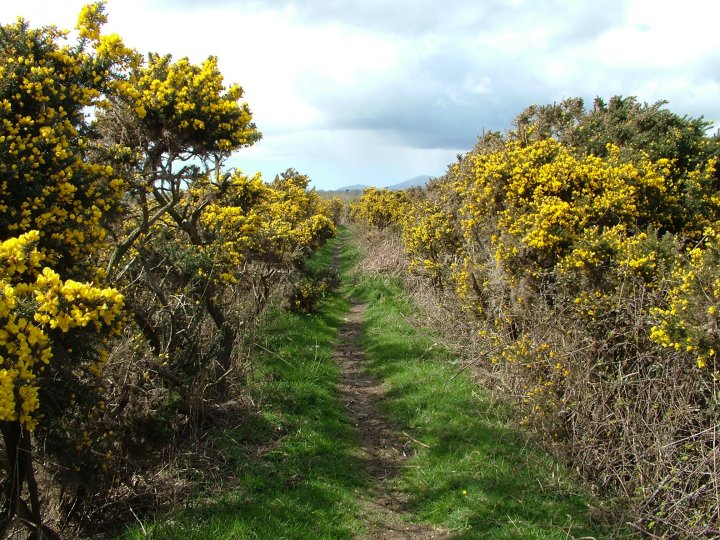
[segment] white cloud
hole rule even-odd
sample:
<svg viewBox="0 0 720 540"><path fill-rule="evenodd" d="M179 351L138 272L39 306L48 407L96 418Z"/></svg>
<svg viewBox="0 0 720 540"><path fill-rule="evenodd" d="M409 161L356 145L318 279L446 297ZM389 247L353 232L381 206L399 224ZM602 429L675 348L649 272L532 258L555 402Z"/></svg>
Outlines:
<svg viewBox="0 0 720 540"><path fill-rule="evenodd" d="M334 0L152 0L108 0L109 32L117 32L133 47L201 60L215 54L228 83L241 83L263 138L255 147L241 151L234 161L250 172L254 166L270 176L292 166L312 176L320 186L365 182L392 183L421 174L440 175L458 152L469 149L482 129L506 129L514 116L531 103L546 103L577 95L585 98L636 95L641 102L669 99L672 111L720 120L720 56L716 44L716 22L720 17L720 3L709 0L607 0L601 3L572 0L412 0L345 2ZM52 23L71 28L85 0L6 0L0 20L7 22L22 13L35 25Z"/></svg>

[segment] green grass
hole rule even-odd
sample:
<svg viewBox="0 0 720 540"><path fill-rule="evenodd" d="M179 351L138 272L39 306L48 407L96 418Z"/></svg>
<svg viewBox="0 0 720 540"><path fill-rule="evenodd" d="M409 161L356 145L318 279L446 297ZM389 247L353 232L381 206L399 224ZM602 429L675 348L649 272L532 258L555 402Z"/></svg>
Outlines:
<svg viewBox="0 0 720 540"><path fill-rule="evenodd" d="M328 539L353 537L362 528L356 517L357 507L355 491L368 486L363 464L358 456L356 434L337 398L336 389L338 370L332 359L337 329L350 305L336 293L326 300L318 313L311 315L297 315L278 310L271 313L256 340L262 347L254 360L255 370L246 390L254 401L259 403L260 414L245 421L242 427L216 435L226 451L232 453L235 470L228 471L228 477L234 477L232 493L215 500L198 499L190 508L143 526L151 538L195 539L296 538ZM330 262L334 242L330 242L312 263L316 268ZM145 537L140 527L134 527L123 536L128 539Z"/></svg>
<svg viewBox="0 0 720 540"><path fill-rule="evenodd" d="M338 236L336 240L337 244L340 248L338 254L339 269L343 282L347 284L348 272L353 268L360 256L359 248L352 241L352 233L345 227L339 229Z"/></svg>
<svg viewBox="0 0 720 540"><path fill-rule="evenodd" d="M467 372L459 370L455 357L434 342L432 334L412 327L405 318L413 312L398 280L380 276L347 275L359 256L347 230L341 230L339 240L331 241L308 265L314 272L332 263L336 244L343 246L339 258L346 294L329 296L315 315L299 315L278 310L269 314L257 339L259 346L252 377L247 382L247 394L259 405L259 413L244 419L239 427L213 434L229 457L227 495L200 495L186 508L147 524L129 529L122 538L225 539L310 539L353 538L366 532L362 507L372 490L358 446L357 434L348 420L337 393L338 369L332 359L337 331L349 307L347 298L367 302L362 341L369 358L369 370L386 384L387 400L382 404L389 421L417 441L417 455L408 460L405 472L393 480L393 488L407 494L409 521L430 522L454 531L454 538L529 539L564 539L585 536L604 537L588 518L590 499L563 468L513 427L512 412L493 401L471 381Z"/></svg>
<svg viewBox="0 0 720 540"><path fill-rule="evenodd" d="M427 446L417 445L418 454L408 462L406 472L397 479L395 487L409 495L409 510L420 520L444 526L456 532L455 538L529 539L563 539L586 536L604 537L589 518L590 499L564 469L512 425L510 409L493 401L472 382L468 373L459 370L456 359L446 350L436 344L432 336L413 327L405 318L413 312L397 280L380 276L362 276L350 291L353 298L369 303L364 322L364 346L370 360L369 371L385 382L387 390L385 413L404 431Z"/></svg>

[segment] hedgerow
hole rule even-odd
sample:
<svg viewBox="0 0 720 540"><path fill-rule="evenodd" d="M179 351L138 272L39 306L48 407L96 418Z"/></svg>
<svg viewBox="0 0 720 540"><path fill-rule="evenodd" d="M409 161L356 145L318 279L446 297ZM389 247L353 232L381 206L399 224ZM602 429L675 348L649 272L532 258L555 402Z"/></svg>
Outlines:
<svg viewBox="0 0 720 540"><path fill-rule="evenodd" d="M120 36L101 33L107 19L102 1L82 8L74 41L55 27L32 29L23 21L0 28L0 173L0 424L5 448L0 537L24 526L34 538L58 536L42 521L41 498L67 517L82 521L98 509L112 507L112 496L129 496L157 450L203 428L212 407L235 398L244 375L245 341L258 317L274 296L287 296L302 274L302 259L334 234L338 207L321 201L304 175L290 169L269 183L225 166L230 154L261 140L240 85L226 86L214 56L199 64L154 53L144 56L125 46ZM46 465L39 480L35 474L36 451Z"/></svg>
<svg viewBox="0 0 720 540"><path fill-rule="evenodd" d="M648 535L705 537L719 534L717 458L718 390L719 379L717 313L720 290L717 239L719 221L717 160L720 153L718 139L707 135L708 122L675 115L659 104L642 105L632 98L612 98L608 105L598 99L589 112L579 99L525 110L506 134L488 133L441 178L434 180L411 204L390 206L386 201L398 195L373 191L359 199L352 215L380 229L392 222L403 238L411 271L426 277L480 342L477 359L502 374L505 385L525 410L525 421L564 448L577 467L610 492L628 498L633 509L628 514L633 528Z"/></svg>

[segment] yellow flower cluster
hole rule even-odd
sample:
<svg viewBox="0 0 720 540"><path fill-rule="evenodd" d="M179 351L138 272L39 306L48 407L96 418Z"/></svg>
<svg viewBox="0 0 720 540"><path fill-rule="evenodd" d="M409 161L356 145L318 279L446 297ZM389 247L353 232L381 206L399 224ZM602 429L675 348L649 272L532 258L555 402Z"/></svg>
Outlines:
<svg viewBox="0 0 720 540"><path fill-rule="evenodd" d="M715 372L718 368L717 361L717 353L720 349L720 277L718 270L720 266L720 222L713 227L705 227L705 240L690 250L686 261L674 267L670 281L674 284L669 289L667 295L667 305L655 307L652 311L657 323L652 326L650 335L651 339L664 347L691 353L700 369L706 368L710 364Z"/></svg>
<svg viewBox="0 0 720 540"><path fill-rule="evenodd" d="M119 88L128 107L151 133L171 133L181 138L177 142L180 152L190 147L200 148L205 152L215 152L226 153L244 146L249 146L260 136L251 122L251 114L247 104L239 102L243 94L242 88L235 84L226 89L215 57L210 57L200 65L193 64L185 57L173 63L171 55L150 54L146 63L133 71L131 79ZM113 46L108 42L103 48Z"/></svg>
<svg viewBox="0 0 720 540"><path fill-rule="evenodd" d="M316 193L307 189L307 177L299 181L294 177L266 185L258 174L250 179L236 170L230 180L230 185L223 195L207 206L201 215L200 221L212 242L207 245L206 253L212 251L211 257L222 269L218 274L222 281L231 283L235 281L233 273L249 259L266 258L273 260L292 259L303 250L315 248L323 241L335 234L334 224L326 213L327 207L323 205ZM204 188L199 184L193 188L193 194L199 201Z"/></svg>
<svg viewBox="0 0 720 540"><path fill-rule="evenodd" d="M614 235L630 226L635 227L659 226L658 205L666 193L663 170L668 164L643 161L639 165L620 162L617 148L611 147L609 159L591 156L579 157L555 140L547 139L525 146L512 142L504 152L470 155L469 160L472 171L459 186L459 194L463 196L461 227L467 241L483 236L489 236L498 262L537 276L541 270L554 267L587 230L600 231L615 228ZM585 256L578 252L571 263L579 267L593 259L594 255L588 252ZM494 230L493 234L485 234L484 228Z"/></svg>
<svg viewBox="0 0 720 540"><path fill-rule="evenodd" d="M567 337L562 332L552 340L546 326L544 342L537 346L538 316L568 320L588 342L612 340L627 304L638 295L635 317L651 317L655 323L644 339L694 356L698 367L717 366L716 351L720 351L720 278L716 276L720 263L720 198L715 191L717 158L679 174L673 161L663 158L653 161L640 151L628 159L628 153L609 143L601 156L579 152L555 139L539 139L531 141L504 141L491 151L472 151L450 167L446 175L409 203L408 196L372 189L367 191L353 209L353 216L381 229L393 225L400 229L412 269L438 283L453 283L461 306L479 323L480 331L496 354L489 356L494 363L513 366L525 384L526 400L536 412L552 410L572 367L568 359L561 358ZM667 304L648 309L641 296L650 292L659 299L664 289ZM707 239L684 255L681 245L703 238ZM646 321L636 328L650 328Z"/></svg>
<svg viewBox="0 0 720 540"><path fill-rule="evenodd" d="M456 225L455 216L447 212L444 205L435 203L428 200L410 206L403 220L402 235L404 244L410 260L410 270L427 276L435 283L440 285L448 268L452 265L457 263L460 245L459 233Z"/></svg>
<svg viewBox="0 0 720 540"><path fill-rule="evenodd" d="M402 191L391 191L386 189L368 188L363 193L359 200L352 206L351 215L354 219L363 220L375 227L381 230L394 225L400 225L409 208L409 200L406 193Z"/></svg>
<svg viewBox="0 0 720 540"><path fill-rule="evenodd" d="M315 191L309 189L309 178L291 169L279 176L269 185L270 191L263 213L265 224L262 234L262 241L259 252L267 255L296 257L303 252L314 249L327 239L335 235L335 225L327 213L328 209Z"/></svg>
<svg viewBox="0 0 720 540"><path fill-rule="evenodd" d="M339 197L334 197L327 199L323 199L322 203L324 207L323 213L330 218L333 223L338 224L342 223L345 218L345 214L347 210L345 203Z"/></svg>
<svg viewBox="0 0 720 540"><path fill-rule="evenodd" d="M65 33L51 27L37 30L29 29L24 21L3 28L3 40L7 41L7 53L0 56L0 72L3 82L0 92L0 122L2 126L0 140L0 228L8 237L32 230L40 231L42 250L58 269L73 276L83 276L94 262L87 257L102 247L105 234L103 219L115 207L122 194L123 183L116 175L112 167L95 162L87 157L88 143L78 134L88 107L94 106L107 84L115 59L107 58L97 62L81 45L75 48L59 45ZM94 40L104 18L100 3L84 8L79 27L83 36Z"/></svg>
<svg viewBox="0 0 720 540"><path fill-rule="evenodd" d="M263 214L261 208L266 203L268 196L268 187L262 181L259 175L249 178L236 171L230 181L231 185L221 199L215 201L207 207L201 216L201 223L211 233L214 240L223 244L227 263L231 265L241 265L247 252L257 247L258 235L264 224ZM199 195L202 190L201 186L194 186Z"/></svg>
<svg viewBox="0 0 720 540"><path fill-rule="evenodd" d="M31 231L0 243L0 421L18 421L32 431L38 421L34 414L40 406L38 395L41 373L52 358L52 331L56 329L66 333L72 328L83 328L94 322L93 332L116 332L116 324L122 316L123 297L115 289L103 289L70 280L64 282L48 266L39 271L44 258L37 249L40 238L39 231Z"/></svg>
<svg viewBox="0 0 720 540"><path fill-rule="evenodd" d="M79 37L93 41L99 40L101 27L107 22L107 17L104 12L104 2L98 2L83 6L79 15L76 27L79 31Z"/></svg>

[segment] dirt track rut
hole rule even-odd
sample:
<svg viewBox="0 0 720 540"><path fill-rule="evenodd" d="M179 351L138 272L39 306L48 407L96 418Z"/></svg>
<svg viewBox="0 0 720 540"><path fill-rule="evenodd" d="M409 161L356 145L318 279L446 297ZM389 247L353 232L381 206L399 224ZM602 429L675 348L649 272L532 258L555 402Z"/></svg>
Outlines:
<svg viewBox="0 0 720 540"><path fill-rule="evenodd" d="M367 304L353 304L339 333L335 356L341 371L340 395L349 417L358 432L361 454L366 467L366 472L373 482L373 486L363 501L361 519L367 523L369 533L367 538L388 540L401 539L434 539L449 538L448 533L429 525L413 523L407 512L407 496L392 489L391 480L401 472L405 462L412 453L412 441L400 435L378 408L378 404L384 397L382 383L364 371L365 356L360 343L362 315L366 308Z"/></svg>

